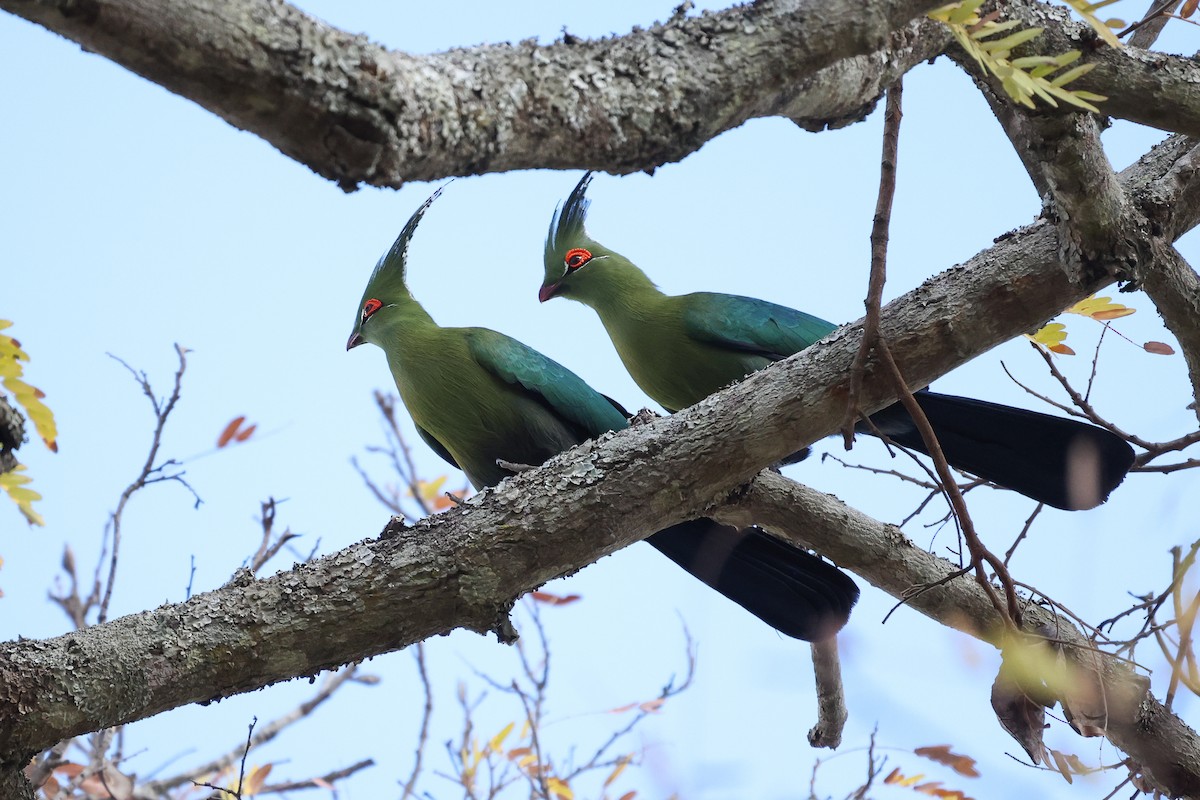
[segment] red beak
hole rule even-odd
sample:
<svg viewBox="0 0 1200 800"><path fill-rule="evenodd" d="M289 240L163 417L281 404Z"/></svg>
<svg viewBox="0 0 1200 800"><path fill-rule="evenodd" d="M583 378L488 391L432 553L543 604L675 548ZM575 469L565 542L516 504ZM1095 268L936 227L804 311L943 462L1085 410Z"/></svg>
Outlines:
<svg viewBox="0 0 1200 800"><path fill-rule="evenodd" d="M352 333L347 342L346 349L347 351L362 344L366 343L366 340L357 332Z"/></svg>
<svg viewBox="0 0 1200 800"><path fill-rule="evenodd" d="M544 302L554 297L561 284L557 282L556 283L544 285L540 288L538 296L540 302Z"/></svg>

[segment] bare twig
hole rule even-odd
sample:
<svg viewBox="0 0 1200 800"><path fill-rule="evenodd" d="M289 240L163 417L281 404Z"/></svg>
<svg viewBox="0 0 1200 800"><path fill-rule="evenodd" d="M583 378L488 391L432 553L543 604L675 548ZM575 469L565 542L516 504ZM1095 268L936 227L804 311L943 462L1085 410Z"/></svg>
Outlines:
<svg viewBox="0 0 1200 800"><path fill-rule="evenodd" d="M329 772L321 776L300 780L262 786L259 790L258 794L277 794L297 790L312 788L323 788L327 789L336 782L352 775L357 772L370 767L375 763L373 759L364 759L350 766Z"/></svg>
<svg viewBox="0 0 1200 800"><path fill-rule="evenodd" d="M864 302L867 310L861 343L851 368L846 415L841 428L846 449L852 446L855 422L861 415L859 402L868 356L879 340L879 312L886 275L886 257L889 234L888 230L894 193L898 147L899 128L902 115L902 81L897 81L887 92L883 146L880 169L880 188L871 235L871 270L867 296Z"/></svg>
<svg viewBox="0 0 1200 800"><path fill-rule="evenodd" d="M102 624L107 620L109 607L114 586L121 541L121 526L124 510L131 497L140 490L151 484L164 481L177 481L190 490L198 507L200 499L183 478L182 471L168 472L168 468L180 466L178 462L170 459L160 464L155 464L161 443L163 431L169 416L180 398L182 377L186 368L186 349L176 343L175 348L179 361L171 393L163 402L156 398L145 373L135 370L128 364L116 356L110 356L123 365L133 375L152 404L157 419L148 455L138 476L122 493L116 509L110 517L110 527L112 535L112 547L108 574L98 612L97 622Z"/></svg>
<svg viewBox="0 0 1200 800"><path fill-rule="evenodd" d="M432 713L432 691L425 660L424 643L417 643L414 649L414 657L423 691L424 701L422 717L414 759L413 769L403 788L401 800L405 800L415 795L416 784L422 769L423 754L428 740L429 726Z"/></svg>
<svg viewBox="0 0 1200 800"><path fill-rule="evenodd" d="M272 535L278 502L272 496L261 503L261 515L262 538L258 549L251 559L249 569L254 574L280 551L287 543L298 536L287 529L272 542Z"/></svg>
<svg viewBox="0 0 1200 800"><path fill-rule="evenodd" d="M352 665L329 674L315 695L291 711L260 727L258 733L251 736L248 742L249 749L253 749L273 739L285 729L308 716L348 681L358 680L357 665ZM200 776L219 772L235 763L243 754L243 748L239 746L211 761L171 777L146 783L139 788L138 797L154 797L186 783L193 782Z"/></svg>

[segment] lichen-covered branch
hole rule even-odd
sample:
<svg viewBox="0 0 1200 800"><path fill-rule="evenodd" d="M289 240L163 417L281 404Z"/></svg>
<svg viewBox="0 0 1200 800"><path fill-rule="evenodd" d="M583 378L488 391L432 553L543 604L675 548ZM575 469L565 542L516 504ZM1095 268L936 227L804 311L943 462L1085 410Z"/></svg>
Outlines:
<svg viewBox="0 0 1200 800"><path fill-rule="evenodd" d="M812 129L860 119L890 80L938 53L946 37L931 24L907 26L939 2L932 0L776 0L671 21L602 40L565 39L544 45L531 40L421 55L386 50L363 36L342 32L280 0L86 0L0 0L0 8L42 25L211 110L234 125L259 135L290 157L349 190L362 183L396 187L407 181L528 168L596 168L625 173L679 160L715 136L756 116L786 116Z"/></svg>
<svg viewBox="0 0 1200 800"><path fill-rule="evenodd" d="M189 600L48 640L0 644L0 763L24 764L32 754L69 736L145 717L185 703L206 701L393 650L456 627L511 635L506 614L514 598L551 578L568 573L655 530L702 513L769 464L836 429L844 412L848 368L859 345L861 326L851 324L812 347L684 411L584 445L412 529L393 523L382 536L270 578L255 581L248 573L224 587ZM1060 266L1055 227L1041 222L1004 239L968 263L943 273L886 307L881 324L906 376L918 386L1042 321L1114 279L1106 272L1071 273ZM1176 146L1152 153L1123 176L1126 183L1155 188L1177 159L1191 153ZM894 400L887 382L867 379L859 403L868 413ZM1200 206L1174 204L1177 219L1196 225Z"/></svg>
<svg viewBox="0 0 1200 800"><path fill-rule="evenodd" d="M986 593L956 565L913 544L897 527L873 519L832 497L767 471L733 495L730 504L715 515L726 524L746 524L749 519L794 542L813 547L895 597L906 599L907 605L948 627L955 628L999 647L1006 644L1004 622ZM1107 701L1107 737L1140 764L1153 784L1172 797L1200 797L1200 736L1147 692L1144 681L1134 676L1125 663L1112 658L1097 658L1093 646L1073 623L1038 604L1022 602L1022 616L1028 629L1051 632L1066 658L1083 673L1094 674L1098 668Z"/></svg>

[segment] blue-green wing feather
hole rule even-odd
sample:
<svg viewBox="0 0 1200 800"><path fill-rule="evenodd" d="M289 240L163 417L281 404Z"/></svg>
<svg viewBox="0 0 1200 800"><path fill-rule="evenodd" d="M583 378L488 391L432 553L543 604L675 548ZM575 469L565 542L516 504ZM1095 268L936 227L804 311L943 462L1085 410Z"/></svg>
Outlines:
<svg viewBox="0 0 1200 800"><path fill-rule="evenodd" d="M468 341L471 354L482 367L509 384L519 385L532 394L556 414L573 424L589 438L594 438L606 432L625 428L629 424L624 412L618 404L596 391L578 376L557 362L516 340L494 331L477 328L469 330Z"/></svg>
<svg viewBox="0 0 1200 800"><path fill-rule="evenodd" d="M696 293L687 295L683 321L688 334L699 340L736 350L754 353L773 360L781 360L809 346L836 329L834 324L797 310L754 298L716 293Z"/></svg>

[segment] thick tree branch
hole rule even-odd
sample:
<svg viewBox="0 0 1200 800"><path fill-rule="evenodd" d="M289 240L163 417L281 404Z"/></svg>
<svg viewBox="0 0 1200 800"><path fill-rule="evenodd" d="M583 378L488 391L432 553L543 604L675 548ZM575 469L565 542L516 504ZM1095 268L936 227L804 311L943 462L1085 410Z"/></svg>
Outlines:
<svg viewBox="0 0 1200 800"><path fill-rule="evenodd" d="M730 505L715 514L726 524L745 525L751 520L794 542L816 549L933 620L999 646L1006 644L1004 622L986 593L956 565L915 545L895 526L876 521L834 498L766 471L732 496ZM1063 655L1078 668L1080 675L1093 675L1098 667L1108 711L1106 736L1141 765L1152 782L1170 797L1200 797L1200 738L1181 719L1146 692L1146 681L1134 675L1123 662L1110 658L1096 658L1092 643L1068 620L1037 604L1022 602L1022 617L1030 629L1046 631L1062 648Z"/></svg>
<svg viewBox="0 0 1200 800"><path fill-rule="evenodd" d="M1200 64L1189 58L1144 50L1131 46L1115 49L1105 44L1089 26L1075 21L1066 7L1030 0L1007 0L1003 5L1004 18L1020 20L1024 27L1044 27L1044 33L1032 42L1018 49L1014 55L1056 55L1072 50L1083 50L1085 62L1097 64L1093 70L1070 85L1074 89L1085 89L1108 97L1097 105L1104 114L1172 132L1200 136Z"/></svg>
<svg viewBox="0 0 1200 800"><path fill-rule="evenodd" d="M702 514L712 503L753 478L762 467L837 429L845 407L848 368L859 345L860 325L850 325L808 349L683 412L584 445L412 529L393 522L382 536L258 582L247 573L225 587L189 600L48 640L0 644L0 762L22 766L34 752L72 735L145 717L185 703L202 702L393 650L458 626L510 636L506 613L514 598L551 578L570 572L661 527ZM904 373L916 387L1033 326L1114 279L1106 272L1072 273L1060 266L1055 228L1042 222L1009 236L968 263L937 276L885 308L881 332L892 342ZM1188 153L1180 139L1146 157L1123 178L1157 198L1169 198L1173 161ZM867 380L859 402L868 413L894 400L886 381ZM1177 199L1173 206L1181 227L1197 224L1200 208Z"/></svg>
<svg viewBox="0 0 1200 800"><path fill-rule="evenodd" d="M527 168L601 168L624 173L684 158L714 136L757 116L786 116L811 129L861 119L890 80L940 51L946 36L931 24L908 23L939 3L933 0L777 0L681 19L595 42L572 37L544 46L531 40L419 56L387 50L364 37L340 31L279 0L173 0L0 0L0 7L42 25L207 108L238 127L253 132L323 176L350 190L361 183L397 187L406 181Z"/></svg>
<svg viewBox="0 0 1200 800"><path fill-rule="evenodd" d="M1152 299L1164 323L1180 344L1192 383L1196 414L1200 417L1200 277L1175 248L1164 244L1157 252L1156 257L1139 266L1136 272L1138 283Z"/></svg>
<svg viewBox="0 0 1200 800"><path fill-rule="evenodd" d="M989 84L979 84L1044 199L1048 215L1058 220L1063 263L1086 262L1104 264L1116 275L1131 277L1146 291L1183 350L1192 383L1194 400L1200 399L1200 278L1170 243L1174 229L1165 230L1133 203L1112 169L1100 140L1100 129L1094 117L1080 112L1054 116L1029 112L992 91ZM1168 183L1182 179L1195 185L1193 169L1180 164ZM1139 203L1159 218L1170 212L1156 201ZM1187 177L1178 174L1180 169L1189 169ZM1200 401L1195 410L1200 416Z"/></svg>

